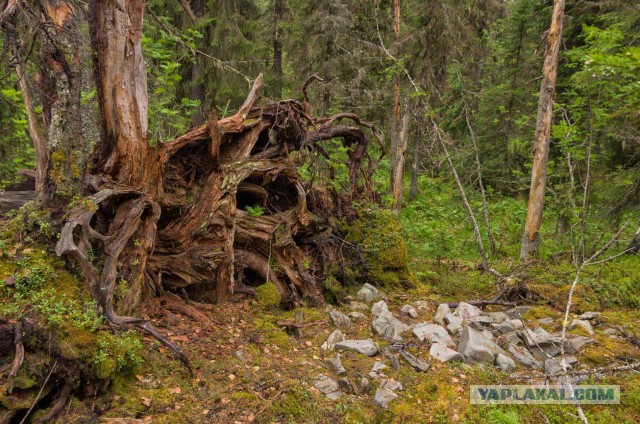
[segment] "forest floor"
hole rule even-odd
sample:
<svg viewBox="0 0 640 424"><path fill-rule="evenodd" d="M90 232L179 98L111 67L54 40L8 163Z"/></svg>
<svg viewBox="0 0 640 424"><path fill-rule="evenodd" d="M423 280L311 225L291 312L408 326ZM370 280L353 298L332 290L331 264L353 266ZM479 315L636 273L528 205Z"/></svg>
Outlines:
<svg viewBox="0 0 640 424"><path fill-rule="evenodd" d="M344 396L336 401L328 399L312 385L321 373L337 378L327 366L320 347L335 328L330 322L306 327L297 335L287 333L277 322L283 320L301 320L306 323L325 322L330 314L322 308L288 311L262 310L251 301L238 297L233 301L220 305L197 304L212 321L208 321L160 309L156 300L145 306L144 313L173 340L185 348L195 367L194 377L177 361L171 359L168 351L149 338L145 342L145 363L134 375L117 378L105 394L97 396L88 411L88 402L72 402L58 422L82 422L88 415L99 414L101 422L208 423L248 423L255 422L304 423L469 422L551 422L558 423L579 422L575 407L563 405L490 407L469 404L469 386L473 384L530 384L489 365L469 365L459 362L442 364L428 356L428 347L417 352L417 356L431 364L426 373L418 373L404 362L398 371L386 370L389 376L403 383L405 388L385 411L373 403L376 382L370 394ZM585 412L592 423L640 422L640 373L610 375L596 383L621 384L622 400L620 405L586 406ZM596 343L578 356L584 367L597 367L613 363L616 358L630 361L640 359L637 337L613 339L596 327ZM432 320L438 303L452 299L425 292L423 288L387 298L390 310L397 316L402 305L414 300L426 300L431 307L416 318L402 318L409 324ZM640 311L617 308L603 311L602 319L607 325L635 331L640 327ZM345 352L342 359L348 378L367 376L376 360L353 352ZM373 337L369 319L362 319L344 331L346 338L365 339ZM561 326L561 310L539 305L528 312L524 319L534 320L551 316ZM461 279L468 278L468 269L449 269L447 273ZM336 308L348 314L350 308ZM519 365L518 372L528 370Z"/></svg>

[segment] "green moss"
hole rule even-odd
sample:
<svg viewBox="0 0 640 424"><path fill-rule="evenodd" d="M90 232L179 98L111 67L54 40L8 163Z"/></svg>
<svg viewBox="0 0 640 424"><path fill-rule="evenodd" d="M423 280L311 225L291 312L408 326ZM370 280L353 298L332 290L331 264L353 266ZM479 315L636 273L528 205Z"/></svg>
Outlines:
<svg viewBox="0 0 640 424"><path fill-rule="evenodd" d="M268 281L256 288L255 299L260 307L265 308L276 307L280 304L281 300L281 294L276 285L272 282Z"/></svg>
<svg viewBox="0 0 640 424"><path fill-rule="evenodd" d="M347 236L347 241L357 246L362 253L365 263L363 267L367 277L371 281L380 285L393 286L399 284L406 287L413 286L415 282L415 277L408 267L408 248L403 235L401 224L398 218L392 211L378 208L360 209L358 220L343 226Z"/></svg>

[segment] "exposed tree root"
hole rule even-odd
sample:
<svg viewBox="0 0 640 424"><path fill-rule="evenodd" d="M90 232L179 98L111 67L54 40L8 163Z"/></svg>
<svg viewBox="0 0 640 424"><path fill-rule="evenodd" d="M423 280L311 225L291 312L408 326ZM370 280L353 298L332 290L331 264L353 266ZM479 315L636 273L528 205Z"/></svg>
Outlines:
<svg viewBox="0 0 640 424"><path fill-rule="evenodd" d="M14 380L24 360L25 351L24 346L22 340L22 325L20 322L16 322L13 327L15 354L8 376L7 381L7 393L10 394L13 392L13 386Z"/></svg>

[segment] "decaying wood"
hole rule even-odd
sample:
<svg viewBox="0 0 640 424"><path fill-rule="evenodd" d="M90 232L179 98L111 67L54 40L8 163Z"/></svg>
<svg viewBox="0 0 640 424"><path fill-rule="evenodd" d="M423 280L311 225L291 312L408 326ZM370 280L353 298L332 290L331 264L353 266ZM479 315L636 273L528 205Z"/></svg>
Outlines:
<svg viewBox="0 0 640 424"><path fill-rule="evenodd" d="M8 375L7 382L7 386L6 390L8 394L12 394L14 380L24 360L25 352L24 347L22 340L22 325L20 322L16 322L13 327L14 337L15 355Z"/></svg>
<svg viewBox="0 0 640 424"><path fill-rule="evenodd" d="M520 258L524 260L537 253L540 240L539 234L544 206L544 199L546 184L546 175L550 144L553 109L557 72L558 57L562 32L565 0L554 0L554 6L551 25L547 33L546 48L543 69L543 75L540 92L533 150L533 159L531 183L526 220Z"/></svg>

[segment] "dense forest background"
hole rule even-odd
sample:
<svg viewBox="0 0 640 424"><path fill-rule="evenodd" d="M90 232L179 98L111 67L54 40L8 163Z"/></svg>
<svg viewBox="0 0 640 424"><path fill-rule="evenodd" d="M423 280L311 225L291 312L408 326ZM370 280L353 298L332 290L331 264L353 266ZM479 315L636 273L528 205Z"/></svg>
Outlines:
<svg viewBox="0 0 640 424"><path fill-rule="evenodd" d="M166 422L412 422L415 414L435 422L594 422L638 422L638 374L612 375L640 367L640 266L640 2L624 0L170 0L128 1L126 14L112 1L8 0L0 21L0 189L19 190L44 154L45 186L34 201L0 219L0 347L0 423L55 419L81 423L99 417L151 418ZM366 319L350 315L364 282L375 285L405 321L430 319L442 304L475 301L489 312L517 305L529 305L517 318L565 335L573 317L586 312L597 331L570 328L590 342L579 358L584 375L621 385L626 396L620 407L576 409L572 406L481 408L470 407L463 385L520 382L493 367L433 366L428 380L407 365L394 375L410 389L387 410L374 409L351 382L339 390L355 395L332 404L311 387L324 363L329 321L326 313L352 308L343 331L354 338L376 337ZM542 222L538 235L539 251L524 255L523 242L544 90L553 102ZM555 88L545 88L553 9L564 6ZM108 39L109 13L124 15L127 30ZM347 356L347 368L368 376L371 364ZM137 42L129 62L112 59ZM137 125L118 125L137 113ZM611 365L613 374L588 372ZM406 344L420 356L422 345ZM536 371L517 365L521 375ZM146 67L146 82L135 73ZM40 154L35 136L45 143Z"/></svg>

